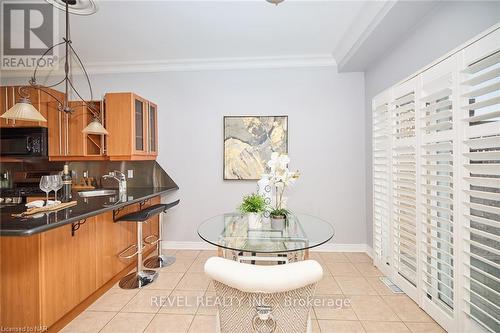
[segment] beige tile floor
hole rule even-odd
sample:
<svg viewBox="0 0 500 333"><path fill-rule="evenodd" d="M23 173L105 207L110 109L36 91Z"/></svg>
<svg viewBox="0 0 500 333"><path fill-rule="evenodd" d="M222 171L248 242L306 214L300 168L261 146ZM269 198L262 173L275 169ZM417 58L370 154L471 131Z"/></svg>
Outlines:
<svg viewBox="0 0 500 333"><path fill-rule="evenodd" d="M204 296L214 296L214 291L209 279L203 274L203 265L208 257L215 255L215 251L178 250L169 252L177 257L175 264L161 269L158 279L152 284L140 290L122 290L116 285L64 328L62 332L131 332L194 333L215 332L215 307L210 304L197 305L197 300ZM446 332L438 325L406 295L394 295L379 279L382 273L373 266L370 258L364 253L330 253L312 252L311 257L319 262L324 268L324 277L317 287L316 296L334 301L349 300L349 305L342 307L315 307L312 312L313 332L331 332L340 333L347 332L386 333L396 332L421 333Z"/></svg>

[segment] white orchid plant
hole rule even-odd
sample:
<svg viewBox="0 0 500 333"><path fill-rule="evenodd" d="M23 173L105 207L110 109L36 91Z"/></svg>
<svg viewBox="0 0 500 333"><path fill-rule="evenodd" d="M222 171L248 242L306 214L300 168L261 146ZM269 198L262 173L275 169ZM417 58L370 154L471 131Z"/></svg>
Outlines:
<svg viewBox="0 0 500 333"><path fill-rule="evenodd" d="M286 188L294 183L299 177L299 171L289 171L288 166L290 159L287 154L280 154L276 152L273 152L270 159L267 164L269 168L268 176L271 183L274 184L276 192L275 205L271 212L271 215L276 216L283 216L287 214L286 204L286 198L284 198L284 193Z"/></svg>

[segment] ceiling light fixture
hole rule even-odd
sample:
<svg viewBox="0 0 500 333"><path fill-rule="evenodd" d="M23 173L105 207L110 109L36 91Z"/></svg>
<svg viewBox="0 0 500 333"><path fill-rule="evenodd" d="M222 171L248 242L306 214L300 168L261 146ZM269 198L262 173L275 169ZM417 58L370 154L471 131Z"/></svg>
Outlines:
<svg viewBox="0 0 500 333"><path fill-rule="evenodd" d="M285 0L265 0L268 2L276 5L276 6Z"/></svg>
<svg viewBox="0 0 500 333"><path fill-rule="evenodd" d="M34 107L29 97L29 95L26 91L26 87L20 87L19 90L20 99L14 106L6 111L1 117L6 119L19 120L24 120L41 122L45 122L47 121L43 115Z"/></svg>
<svg viewBox="0 0 500 333"><path fill-rule="evenodd" d="M101 123L99 119L95 118L82 130L83 133L90 134L101 134L106 135L109 133L108 132Z"/></svg>
<svg viewBox="0 0 500 333"><path fill-rule="evenodd" d="M65 35L62 41L48 48L37 61L32 77L29 81L30 86L43 92L54 98L58 103L58 110L68 115L73 111L69 104L69 97L70 91L75 93L93 115L93 119L91 123L81 131L87 133L105 135L109 134L100 122L101 114L92 103L88 103L76 89L70 77L72 77L71 72L70 56L74 56L78 65L82 69L88 85L90 94L90 99L93 100L93 92L89 76L80 58L74 49L70 37L70 33L69 14L84 15L89 15L94 14L97 10L97 4L92 0L46 0L46 2L51 4L56 8L63 10L65 13ZM65 48L64 78L56 83L51 85L42 85L37 83L37 72L40 64L44 57L53 49L64 44ZM2 115L0 117L7 119L35 121L47 121L31 103L26 87L23 87L19 90L21 98L14 106ZM60 101L57 97L53 96L47 89L56 87L64 83L65 90L64 100Z"/></svg>

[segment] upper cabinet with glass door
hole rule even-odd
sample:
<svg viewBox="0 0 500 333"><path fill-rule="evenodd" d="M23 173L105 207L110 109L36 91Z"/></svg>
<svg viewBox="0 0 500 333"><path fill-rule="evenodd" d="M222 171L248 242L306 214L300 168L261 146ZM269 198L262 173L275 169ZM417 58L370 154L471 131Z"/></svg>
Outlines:
<svg viewBox="0 0 500 333"><path fill-rule="evenodd" d="M109 133L107 137L107 154L110 160L152 160L156 159L157 153L157 105L131 92L124 93L109 93L105 94L106 127Z"/></svg>
<svg viewBox="0 0 500 333"><path fill-rule="evenodd" d="M157 120L157 105L149 101L148 106L148 155L152 155L157 156L158 150L158 143Z"/></svg>

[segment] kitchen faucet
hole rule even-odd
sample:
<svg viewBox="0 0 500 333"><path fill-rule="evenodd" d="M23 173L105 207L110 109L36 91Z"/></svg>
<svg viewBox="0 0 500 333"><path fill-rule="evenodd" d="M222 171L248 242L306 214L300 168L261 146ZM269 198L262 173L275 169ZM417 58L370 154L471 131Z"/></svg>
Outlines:
<svg viewBox="0 0 500 333"><path fill-rule="evenodd" d="M114 170L116 171L111 171L107 174L102 176L102 178L106 179L108 178L112 178L118 181L119 183L119 190L120 194L125 193L127 188L127 180L125 174L120 171Z"/></svg>

